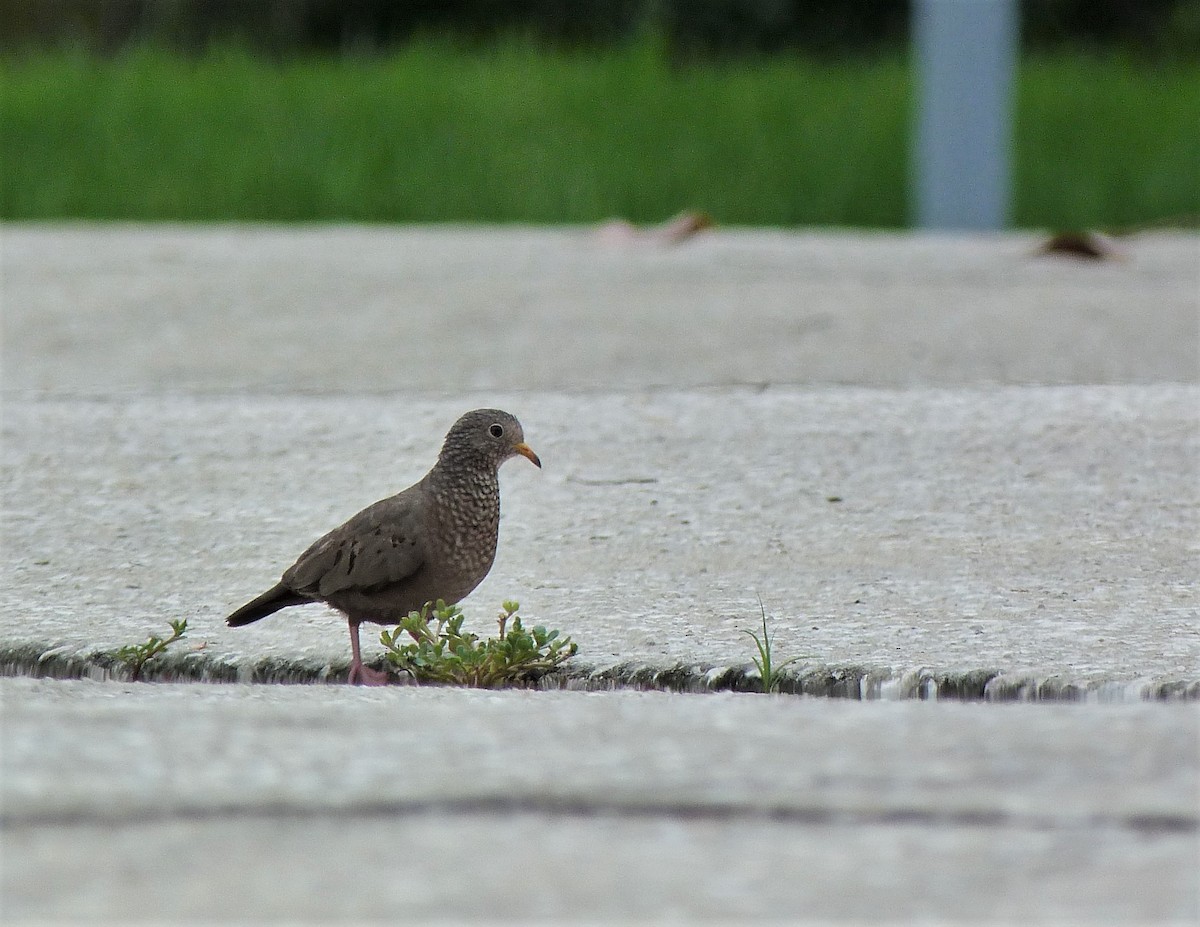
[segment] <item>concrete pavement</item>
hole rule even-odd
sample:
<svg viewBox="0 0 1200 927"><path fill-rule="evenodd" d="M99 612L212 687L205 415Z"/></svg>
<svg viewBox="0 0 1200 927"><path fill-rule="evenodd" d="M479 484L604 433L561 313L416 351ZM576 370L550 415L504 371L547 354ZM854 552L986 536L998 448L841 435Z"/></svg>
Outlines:
<svg viewBox="0 0 1200 927"><path fill-rule="evenodd" d="M739 684L761 595L781 657L799 656L798 688L881 701L623 692L501 692L265 685L145 685L109 680L1 679L0 906L6 922L377 922L400 919L641 922L858 920L1194 922L1200 915L1200 710L1148 701L1200 695L1197 539L1200 534L1200 237L1167 233L1128 240L1123 261L1095 264L1033 256L1037 238L718 232L673 248L602 245L585 230L66 226L0 228L0 293L4 323L4 582L0 590L0 659L8 673L105 674L90 656L188 618L191 632L164 666L166 678L336 679L349 649L340 623L316 606L232 632L220 618L267 584L316 534L423 473L447 424L467 406L500 404L519 414L547 470L505 466L501 553L492 576L465 605L481 631L504 597L581 642L574 686ZM1088 705L946 704L952 698L1089 699Z"/></svg>
<svg viewBox="0 0 1200 927"><path fill-rule="evenodd" d="M1004 384L1110 384L1197 381L1199 349L1200 238L1192 233L1149 234L1122 240L1123 259L1104 263L1036 255L1040 235L895 235L878 233L718 230L673 247L649 244L607 245L584 229L288 226L67 225L3 228L4 387L61 391L154 390L453 393L465 390L639 390L653 386L703 387L762 383L896 387Z"/></svg>
<svg viewBox="0 0 1200 927"><path fill-rule="evenodd" d="M455 921L693 923L778 921L1191 922L1197 917L1198 711L1192 706L1004 706L850 702L747 695L675 696L653 693L478 692L407 688L371 691L287 686L165 686L0 679L4 701L5 863L3 871L6 920L84 921L120 913L121 922L289 920L295 922Z"/></svg>
<svg viewBox="0 0 1200 927"><path fill-rule="evenodd" d="M502 473L504 508L500 554L489 578L463 605L478 632L488 633L501 600L517 597L528 616L572 634L581 646L574 682L604 686L661 672L678 686L700 688L750 664L761 596L780 657L800 657L796 670L810 692L892 697L936 694L1004 698L1200 696L1200 620L1194 579L1200 519L1196 465L1200 443L1200 387L1165 386L1009 388L990 391L728 390L622 395L480 394L412 401L394 396L244 398L164 396L12 400L5 408L9 579L0 595L0 657L21 666L65 673L90 654L144 639L173 618L188 618L194 651L180 646L174 673L193 677L315 679L345 671L349 645L343 621L319 606L292 609L245 629L225 629L223 616L270 584L308 543L361 507L416 480L435 457L442 432L462 408L494 401L518 411L546 469L510 462ZM377 634L367 633L368 652L379 653Z"/></svg>

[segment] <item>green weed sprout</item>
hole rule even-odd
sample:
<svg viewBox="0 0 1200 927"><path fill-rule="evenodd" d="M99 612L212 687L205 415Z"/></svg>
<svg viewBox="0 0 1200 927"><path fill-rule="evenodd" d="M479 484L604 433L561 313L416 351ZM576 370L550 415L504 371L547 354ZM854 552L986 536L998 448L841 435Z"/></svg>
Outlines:
<svg viewBox="0 0 1200 927"><path fill-rule="evenodd" d="M769 693L776 689L780 681L780 672L786 667L798 661L800 657L793 657L777 665L773 663L772 644L768 631L765 610L760 599L760 610L762 614L762 634L761 639L755 631L743 629L741 631L752 638L759 654L752 660L759 672L762 683L764 693Z"/></svg>
<svg viewBox="0 0 1200 927"><path fill-rule="evenodd" d="M164 639L152 634L145 643L123 646L115 652L116 659L122 663L129 672L131 681L137 681L140 677L143 669L147 663L176 641L183 637L187 629L187 619L169 621L173 633Z"/></svg>
<svg viewBox="0 0 1200 927"><path fill-rule="evenodd" d="M491 688L532 682L557 668L576 653L577 645L558 631L538 626L526 630L517 614L519 606L516 601L505 601L498 618L499 637L480 640L478 635L462 629L464 615L459 608L439 600L410 613L394 630L383 630L380 638L390 665L417 681L470 687Z"/></svg>

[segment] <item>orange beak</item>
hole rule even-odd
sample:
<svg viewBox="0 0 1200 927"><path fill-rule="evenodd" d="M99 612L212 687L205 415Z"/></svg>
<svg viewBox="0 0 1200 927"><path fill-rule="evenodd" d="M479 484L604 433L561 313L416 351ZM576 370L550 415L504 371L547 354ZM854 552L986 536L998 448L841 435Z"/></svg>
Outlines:
<svg viewBox="0 0 1200 927"><path fill-rule="evenodd" d="M514 451L530 460L538 468L542 467L539 457L530 446L523 442L514 445Z"/></svg>

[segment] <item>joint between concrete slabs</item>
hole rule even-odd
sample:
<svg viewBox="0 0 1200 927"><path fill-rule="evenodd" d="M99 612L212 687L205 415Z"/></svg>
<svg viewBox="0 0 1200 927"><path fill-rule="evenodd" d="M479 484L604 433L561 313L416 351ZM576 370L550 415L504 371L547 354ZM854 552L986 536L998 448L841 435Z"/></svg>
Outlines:
<svg viewBox="0 0 1200 927"><path fill-rule="evenodd" d="M1055 702L1200 701L1200 679L1075 680L1060 674L1047 675L1008 673L994 667L940 671L923 666L905 670L878 667L810 665L800 670L780 672L777 694L858 700L940 700L1010 702ZM761 694L761 676L749 665L671 664L626 662L600 668L582 662L532 681L525 688L606 691L626 689L695 693L727 691ZM348 666L315 660L261 659L251 663L234 663L195 653L162 657L142 669L142 682L305 684L344 683ZM64 679L129 679L129 674L111 652L84 654L42 649L37 643L0 648L0 675ZM394 684L414 685L398 677Z"/></svg>

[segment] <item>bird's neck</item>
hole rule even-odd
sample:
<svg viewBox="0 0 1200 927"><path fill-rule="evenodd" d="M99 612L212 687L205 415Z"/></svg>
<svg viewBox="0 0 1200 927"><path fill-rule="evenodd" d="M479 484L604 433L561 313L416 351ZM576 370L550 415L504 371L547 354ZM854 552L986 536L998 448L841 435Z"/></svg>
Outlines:
<svg viewBox="0 0 1200 927"><path fill-rule="evenodd" d="M427 486L433 507L432 515L439 527L437 545L443 548L441 554L486 572L494 556L498 537L500 506L498 479L494 468L471 472L436 468L429 474Z"/></svg>
<svg viewBox="0 0 1200 927"><path fill-rule="evenodd" d="M437 466L426 476L426 483L433 496L441 502L452 499L462 499L463 503L475 507L491 508L498 507L499 495L498 473L493 466L463 468Z"/></svg>

